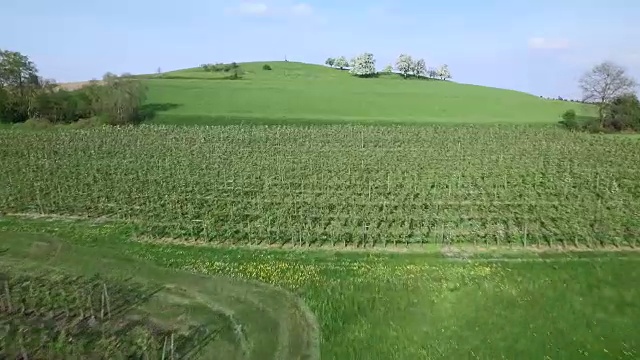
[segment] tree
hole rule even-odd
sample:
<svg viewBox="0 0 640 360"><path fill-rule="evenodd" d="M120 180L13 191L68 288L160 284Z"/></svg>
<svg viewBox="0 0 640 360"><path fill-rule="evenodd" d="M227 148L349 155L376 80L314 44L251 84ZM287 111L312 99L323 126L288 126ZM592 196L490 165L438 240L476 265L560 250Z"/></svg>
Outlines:
<svg viewBox="0 0 640 360"><path fill-rule="evenodd" d="M0 49L0 87L13 87L20 91L26 85L34 83L34 79L37 79L37 69L34 63L30 61L28 57L20 53L6 50L6 51Z"/></svg>
<svg viewBox="0 0 640 360"><path fill-rule="evenodd" d="M427 70L426 65L426 63L424 59L419 59L413 63L413 67L412 71L414 75L414 76L419 77L426 75Z"/></svg>
<svg viewBox="0 0 640 360"><path fill-rule="evenodd" d="M613 62L606 61L595 66L589 71L584 74L579 81L579 85L583 93L583 101L595 103L598 108L600 124L603 127L607 108L615 98L628 94L633 92L637 84L635 80L626 74L626 70Z"/></svg>
<svg viewBox="0 0 640 360"><path fill-rule="evenodd" d="M393 66L390 64L386 66L382 71L383 73L388 74L392 74L393 72Z"/></svg>
<svg viewBox="0 0 640 360"><path fill-rule="evenodd" d="M451 78L451 75L449 70L448 65L444 64L437 69L437 76L442 80L447 80Z"/></svg>
<svg viewBox="0 0 640 360"><path fill-rule="evenodd" d="M405 54L401 54L396 61L396 68L406 79L408 76L412 71L414 63L412 57L409 55Z"/></svg>
<svg viewBox="0 0 640 360"><path fill-rule="evenodd" d="M330 67L334 67L334 65L336 61L336 59L329 57L331 58L328 58L325 62L326 65Z"/></svg>
<svg viewBox="0 0 640 360"><path fill-rule="evenodd" d="M108 124L115 125L120 125L137 122L139 120L139 111L146 97L146 87L139 80L129 77L119 77L111 73L106 73L103 77L103 84L100 85L96 83L90 84L86 91L94 113L103 117Z"/></svg>
<svg viewBox="0 0 640 360"><path fill-rule="evenodd" d="M336 59L335 58L334 66L340 69L341 70L345 69L344 68L349 66L349 64L347 60L344 56L341 56Z"/></svg>
<svg viewBox="0 0 640 360"><path fill-rule="evenodd" d="M4 89L2 97L6 98L0 104L3 121L14 122L20 122L26 120L29 116L31 106L32 98L40 88L40 79L37 74L37 69L34 63L30 61L28 57L18 52L9 51L0 49L0 89Z"/></svg>
<svg viewBox="0 0 640 360"><path fill-rule="evenodd" d="M351 74L362 77L368 77L372 76L376 74L375 62L374 55L370 53L364 53L355 57L352 61L350 72Z"/></svg>
<svg viewBox="0 0 640 360"><path fill-rule="evenodd" d="M428 72L428 76L431 78L436 78L438 75L438 71L437 69L432 67L433 68L429 68Z"/></svg>

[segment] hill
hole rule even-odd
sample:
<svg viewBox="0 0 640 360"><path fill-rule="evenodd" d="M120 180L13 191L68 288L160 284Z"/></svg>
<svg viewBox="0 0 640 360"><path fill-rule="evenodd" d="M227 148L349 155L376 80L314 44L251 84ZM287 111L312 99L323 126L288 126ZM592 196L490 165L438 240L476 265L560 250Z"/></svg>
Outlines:
<svg viewBox="0 0 640 360"><path fill-rule="evenodd" d="M323 66L293 62L270 62L240 63L243 74L239 80L229 80L229 72L207 72L200 68L193 68L169 72L155 76L149 75L145 76L149 88L148 105L156 114L151 122L169 124L205 124L247 122L340 122L465 123L513 123L540 124L557 122L561 113L570 108L583 114L588 110L583 105L542 99L533 95L515 91L429 79L405 79L395 74L366 79L353 77L348 72ZM263 64L269 64L273 70L262 70Z"/></svg>

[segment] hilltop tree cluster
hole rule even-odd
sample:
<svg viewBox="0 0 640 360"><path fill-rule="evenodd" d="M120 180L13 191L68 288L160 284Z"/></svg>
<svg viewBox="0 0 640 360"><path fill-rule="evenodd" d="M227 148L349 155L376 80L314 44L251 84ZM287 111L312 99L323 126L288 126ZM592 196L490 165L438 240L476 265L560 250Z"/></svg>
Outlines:
<svg viewBox="0 0 640 360"><path fill-rule="evenodd" d="M102 122L117 125L135 122L141 118L140 109L145 98L146 90L142 83L128 74L119 76L107 72L102 82L93 81L80 89L71 91L65 90L57 85L54 80L46 79L38 75L37 67L29 58L21 53L0 49L0 122L11 123L25 122L29 119L42 120L52 123L71 123L83 119L98 119Z"/></svg>
<svg viewBox="0 0 640 360"><path fill-rule="evenodd" d="M428 68L425 59L413 59L410 55L402 54L396 59L395 67L390 64L386 66L380 73L385 74L392 74L395 70L405 78L413 77L418 78L429 78L445 80L451 79L451 72L446 64L439 67ZM337 68L343 70L348 68L350 73L359 77L371 77L380 74L376 69L374 55L370 53L363 53L347 61L346 57L342 56L336 58L330 57L324 62L327 66Z"/></svg>
<svg viewBox="0 0 640 360"><path fill-rule="evenodd" d="M229 79L240 79L240 65L235 62L228 64L219 63L213 64L203 64L200 66L204 71L209 72L223 72L227 73L231 72L232 73L229 77Z"/></svg>
<svg viewBox="0 0 640 360"><path fill-rule="evenodd" d="M209 72L229 72L234 70L239 69L240 65L235 62L233 62L229 64L218 63L214 64L203 64L200 66L204 71Z"/></svg>

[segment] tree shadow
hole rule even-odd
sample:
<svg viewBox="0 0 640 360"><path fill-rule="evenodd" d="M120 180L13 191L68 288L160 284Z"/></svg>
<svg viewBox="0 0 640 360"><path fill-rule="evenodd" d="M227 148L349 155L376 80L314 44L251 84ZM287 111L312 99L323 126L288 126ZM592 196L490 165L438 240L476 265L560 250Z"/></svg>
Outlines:
<svg viewBox="0 0 640 360"><path fill-rule="evenodd" d="M158 112L168 111L179 107L184 105L173 103L151 103L149 104L142 105L139 111L137 119L137 123L147 120L153 120Z"/></svg>
<svg viewBox="0 0 640 360"><path fill-rule="evenodd" d="M577 115L576 118L577 121L585 123L594 121L598 120L598 117L595 115Z"/></svg>
<svg viewBox="0 0 640 360"><path fill-rule="evenodd" d="M158 79L179 80L194 80L213 81L236 80L244 80L243 75L245 74L238 73L237 77L233 74L223 76L215 77L209 77L187 76L174 76L166 75L158 78Z"/></svg>

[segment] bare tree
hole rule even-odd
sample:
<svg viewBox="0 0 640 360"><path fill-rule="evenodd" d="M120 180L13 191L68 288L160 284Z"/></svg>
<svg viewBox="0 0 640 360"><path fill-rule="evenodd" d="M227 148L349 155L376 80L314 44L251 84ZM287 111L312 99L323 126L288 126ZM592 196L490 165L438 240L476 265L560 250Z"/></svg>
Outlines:
<svg viewBox="0 0 640 360"><path fill-rule="evenodd" d="M602 125L604 121L605 110L615 98L626 94L633 93L637 83L632 77L628 76L624 68L612 62L606 61L592 68L589 72L585 73L579 81L579 85L583 93L583 101L595 103L598 107L599 120Z"/></svg>

